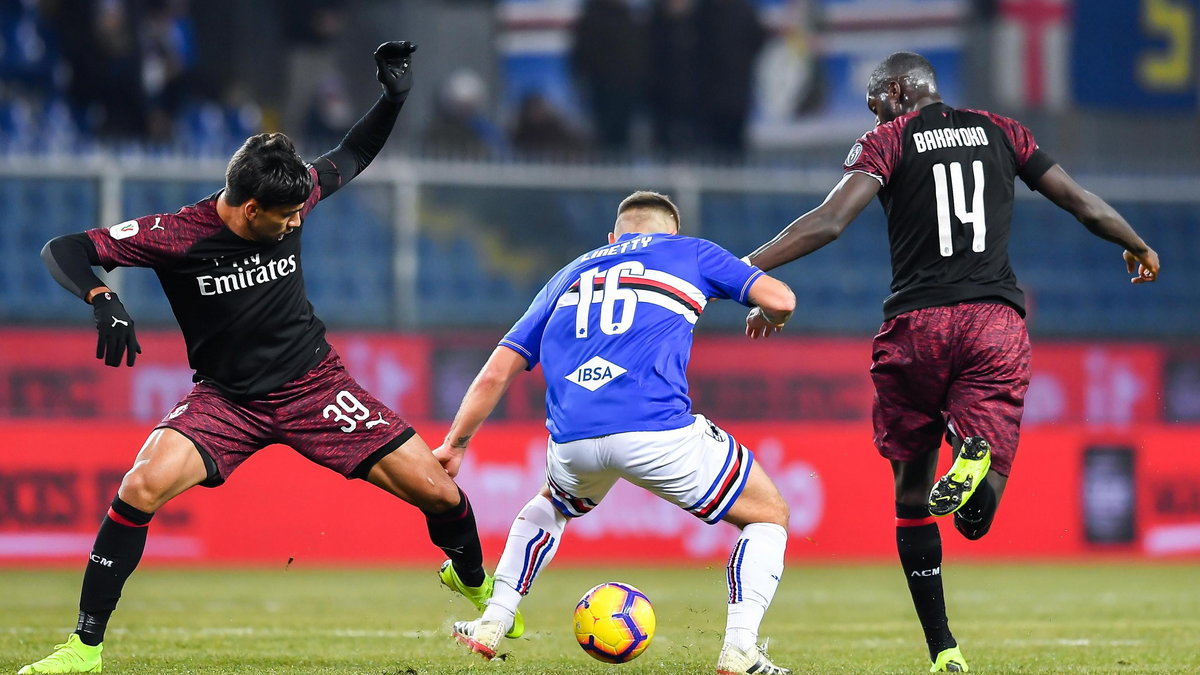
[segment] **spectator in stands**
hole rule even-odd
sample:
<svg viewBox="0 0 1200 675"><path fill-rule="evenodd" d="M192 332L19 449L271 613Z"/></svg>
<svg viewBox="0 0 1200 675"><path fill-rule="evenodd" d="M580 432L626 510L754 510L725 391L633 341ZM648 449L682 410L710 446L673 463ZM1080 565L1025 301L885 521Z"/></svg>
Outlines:
<svg viewBox="0 0 1200 675"><path fill-rule="evenodd" d="M776 17L776 31L766 44L758 58L754 86L755 98L754 107L757 119L762 123L774 125L790 124L815 111L822 102L823 86L815 35L814 0L793 0Z"/></svg>
<svg viewBox="0 0 1200 675"><path fill-rule="evenodd" d="M647 53L642 26L637 23L627 0L588 0L574 28L571 64L585 95L598 144L605 152L622 153L629 149L632 127L647 69Z"/></svg>
<svg viewBox="0 0 1200 675"><path fill-rule="evenodd" d="M55 74L57 62L57 48L54 35L36 0L6 0L0 3L0 83L11 92L14 88L24 94L45 97L54 94Z"/></svg>
<svg viewBox="0 0 1200 675"><path fill-rule="evenodd" d="M701 40L696 13L696 0L657 0L653 7L650 22L650 76L647 83L647 95L654 131L653 142L667 157L676 157L694 150L695 134L695 113L698 102L698 84L702 76L696 70Z"/></svg>
<svg viewBox="0 0 1200 675"><path fill-rule="evenodd" d="M356 112L348 90L345 76L339 71L330 71L318 82L309 105L308 113L301 128L303 137L310 143L318 146L336 142L342 134L341 130L347 128L354 121Z"/></svg>
<svg viewBox="0 0 1200 675"><path fill-rule="evenodd" d="M149 0L141 32L142 80L148 106L148 131L151 140L162 142L171 140L174 133L174 120L181 112L193 89L192 78L197 59L195 39L185 0Z"/></svg>
<svg viewBox="0 0 1200 675"><path fill-rule="evenodd" d="M700 0L698 11L699 35L715 37L699 50L697 69L707 95L703 96L698 109L700 121L698 138L720 158L741 158L745 149L745 135L750 109L754 68L757 56L765 42L767 34L750 0Z"/></svg>
<svg viewBox="0 0 1200 675"><path fill-rule="evenodd" d="M512 146L517 153L525 158L544 159L579 159L585 148L584 139L569 123L558 109L540 92L532 92L522 98L512 137Z"/></svg>
<svg viewBox="0 0 1200 675"><path fill-rule="evenodd" d="M290 51L287 58L285 99L282 109L282 127L287 130L307 129L306 123L313 118L315 108L321 106L321 98L329 93L331 84L335 86L341 77L336 58L336 43L345 32L345 10L336 3L323 0L277 0L276 14L283 19L284 39Z"/></svg>
<svg viewBox="0 0 1200 675"><path fill-rule="evenodd" d="M75 0L58 7L53 19L54 28L60 37L64 56L70 71L68 95L80 118L80 126L102 138L117 139L141 139L147 132L146 98L142 80L142 56L138 42L132 0Z"/></svg>
<svg viewBox="0 0 1200 675"><path fill-rule="evenodd" d="M423 145L426 153L436 155L446 155L456 158L480 159L503 153L508 146L503 133L489 118L486 112L487 100L487 87L481 76L469 69L458 69L440 86L435 102L435 112L429 125L424 132Z"/></svg>

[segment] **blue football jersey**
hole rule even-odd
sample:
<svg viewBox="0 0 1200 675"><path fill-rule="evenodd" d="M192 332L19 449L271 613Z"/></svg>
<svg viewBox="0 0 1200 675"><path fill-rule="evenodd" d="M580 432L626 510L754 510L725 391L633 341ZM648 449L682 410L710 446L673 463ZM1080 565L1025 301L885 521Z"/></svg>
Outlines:
<svg viewBox="0 0 1200 675"><path fill-rule="evenodd" d="M678 235L626 233L615 242L582 255L552 277L500 344L524 356L530 370L540 362L547 385L547 427L556 443L625 432L677 429L692 423L686 371L690 356L694 326L709 299L732 299L747 305L750 285L764 273L708 240Z"/></svg>

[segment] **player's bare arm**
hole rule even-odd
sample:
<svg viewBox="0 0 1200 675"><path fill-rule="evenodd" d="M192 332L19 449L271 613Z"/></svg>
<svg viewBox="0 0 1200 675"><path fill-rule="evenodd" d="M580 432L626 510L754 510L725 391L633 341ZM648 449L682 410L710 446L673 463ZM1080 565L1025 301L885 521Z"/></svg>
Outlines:
<svg viewBox="0 0 1200 675"><path fill-rule="evenodd" d="M756 305L751 311L747 318L746 334L753 339L765 338L776 332L780 331L793 314L795 307L795 295L785 283L767 275L762 275L755 280L748 293L748 299Z"/></svg>
<svg viewBox="0 0 1200 675"><path fill-rule="evenodd" d="M760 247L748 256L750 264L767 271L809 254L836 240L853 219L873 200L881 186L878 180L864 173L854 172L845 175L827 196L822 204L791 223L770 241Z"/></svg>
<svg viewBox="0 0 1200 675"><path fill-rule="evenodd" d="M441 463L451 477L456 476L471 439L502 398L516 376L525 370L528 364L525 358L507 347L501 346L496 348L470 386L463 399L442 445L433 451L434 455Z"/></svg>
<svg viewBox="0 0 1200 675"><path fill-rule="evenodd" d="M1146 244L1123 217L1103 199L1080 186L1061 166L1056 164L1048 170L1037 182L1037 190L1058 206L1072 214L1091 232L1099 237L1122 246L1128 274L1137 274L1130 280L1134 283L1146 283L1155 281L1159 273L1159 259L1157 253Z"/></svg>

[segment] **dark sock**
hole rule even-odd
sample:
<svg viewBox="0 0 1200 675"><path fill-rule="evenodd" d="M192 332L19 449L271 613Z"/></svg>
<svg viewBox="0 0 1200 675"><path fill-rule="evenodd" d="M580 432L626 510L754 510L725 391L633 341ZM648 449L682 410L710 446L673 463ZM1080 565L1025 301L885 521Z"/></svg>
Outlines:
<svg viewBox="0 0 1200 675"><path fill-rule="evenodd" d="M140 511L116 497L101 524L84 575L81 593L79 617L75 632L85 644L95 646L103 641L107 623L120 598L124 583L137 566L144 550L149 523L153 514Z"/></svg>
<svg viewBox="0 0 1200 675"><path fill-rule="evenodd" d="M911 506L896 504L897 548L913 602L924 632L932 662L940 651L957 645L949 629L945 608L941 573L942 547L939 530L926 506Z"/></svg>
<svg viewBox="0 0 1200 675"><path fill-rule="evenodd" d="M990 483L985 479L969 499L956 513L955 526L967 539L972 540L980 539L988 532L996 514L998 503L995 492Z"/></svg>
<svg viewBox="0 0 1200 675"><path fill-rule="evenodd" d="M481 547L475 519L470 503L465 494L459 489L460 503L446 512L436 514L424 512L431 541L443 551L451 561L455 571L462 582L469 586L476 587L483 584L485 577Z"/></svg>

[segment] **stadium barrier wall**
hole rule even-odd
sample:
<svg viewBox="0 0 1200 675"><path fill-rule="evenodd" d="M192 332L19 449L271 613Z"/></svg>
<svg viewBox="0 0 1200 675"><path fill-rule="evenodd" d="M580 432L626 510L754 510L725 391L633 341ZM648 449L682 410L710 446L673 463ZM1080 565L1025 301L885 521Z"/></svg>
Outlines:
<svg viewBox="0 0 1200 675"><path fill-rule="evenodd" d="M90 330L9 330L0 330L0 420L85 419L156 422L191 390L191 376L182 339L176 331L138 331L143 351L133 369L103 367L94 357L96 334ZM697 335L689 372L694 409L718 420L801 421L869 421L873 389L869 378L870 338L779 337L751 344L743 336ZM1164 422L1200 422L1200 345L1166 346L1154 343L1037 341L1033 355L1034 374L1026 404L1025 428L1064 423L1117 426ZM500 331L435 336L418 334L331 333L330 339L353 375L381 401L409 419L452 419L465 390L498 341ZM540 375L518 378L493 418L539 422L544 416L544 388Z"/></svg>
<svg viewBox="0 0 1200 675"><path fill-rule="evenodd" d="M958 558L1200 557L1200 454L1186 451L1200 427L1151 425L1122 430L1071 425L1031 430L1023 436L1012 482L991 535L978 542L966 542L942 521L948 556ZM286 448L271 446L247 462L219 489L194 489L169 504L154 519L146 555L149 564L249 564L269 566L355 564L435 565L442 555L428 541L420 512L360 481L349 481L307 462ZM0 565L80 564L88 554L97 524L148 431L146 424L87 422L0 422L4 461L0 466ZM890 470L873 448L868 424L854 423L738 422L724 425L769 471L791 507L789 559L825 563L893 558L895 554ZM558 560L567 564L605 562L721 564L737 534L728 525L706 526L687 513L626 484L619 484L595 512L570 524ZM513 516L538 488L543 478L545 431L536 423L501 422L487 425L474 442L459 481L473 500L488 562L497 560ZM416 425L426 440L436 445L446 430L444 421Z"/></svg>
<svg viewBox="0 0 1200 675"><path fill-rule="evenodd" d="M965 556L1200 556L1200 457L1185 451L1200 426L1200 348L1184 343L1037 343L1017 473L994 532L981 542L968 545L947 528L948 551ZM149 430L192 387L182 341L175 332L142 331L143 351L135 368L103 368L94 358L95 336L90 330L0 330L0 565L42 561L77 562L88 550L98 521ZM743 337L700 335L689 370L695 407L736 435L770 470L792 507L790 556L803 561L890 558L894 555L889 470L871 446L868 338L774 338L754 345L752 358ZM147 559L160 562L285 564L290 558L303 563L432 563L436 557L417 512L364 485L340 480L282 448L271 448L239 470L225 487L193 490L156 517ZM427 442L437 445L466 388L495 343L495 334L417 335L332 333L331 340L358 381L416 425ZM477 441L461 482L476 504L489 559L498 555L512 517L540 484L544 463L543 387L537 374L520 377ZM595 513L573 524L560 556L566 561L593 561L600 550L609 559L646 562L684 557L705 563L721 560L735 535L730 527L705 527L677 509L624 485Z"/></svg>

